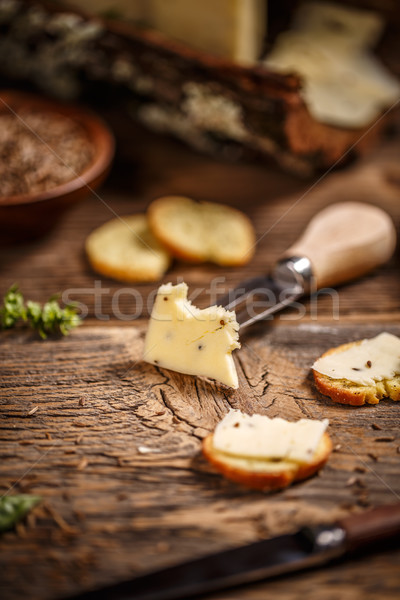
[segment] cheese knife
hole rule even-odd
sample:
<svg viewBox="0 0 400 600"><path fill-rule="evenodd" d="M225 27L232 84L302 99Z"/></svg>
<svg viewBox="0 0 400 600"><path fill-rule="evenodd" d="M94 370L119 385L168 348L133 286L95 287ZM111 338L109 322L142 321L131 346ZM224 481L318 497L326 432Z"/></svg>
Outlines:
<svg viewBox="0 0 400 600"><path fill-rule="evenodd" d="M245 305L245 311L237 315L241 330L258 321L267 319L271 315L292 304L306 294L311 294L324 288L330 288L362 276L387 261L393 254L396 244L396 231L391 218L385 211L374 205L357 202L343 202L330 205L314 216L300 238L287 250L276 264L270 275L253 278L243 282L217 303L230 310L237 310ZM254 299L258 296L263 298L262 303L265 308L259 312L254 311Z"/></svg>
<svg viewBox="0 0 400 600"><path fill-rule="evenodd" d="M304 527L292 534L288 534L216 553L158 571L149 573L115 585L73 596L73 600L174 600L185 599L234 586L246 584L318 566L358 551L377 550L382 543L388 544L391 539L395 539L398 545L400 532L400 503L364 511L330 524Z"/></svg>

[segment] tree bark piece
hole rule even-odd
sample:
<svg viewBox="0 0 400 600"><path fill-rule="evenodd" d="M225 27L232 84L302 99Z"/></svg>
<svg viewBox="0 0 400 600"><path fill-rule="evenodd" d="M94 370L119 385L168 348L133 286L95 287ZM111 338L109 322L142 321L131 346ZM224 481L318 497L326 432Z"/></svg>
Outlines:
<svg viewBox="0 0 400 600"><path fill-rule="evenodd" d="M346 129L323 124L312 118L301 96L301 80L296 74L282 75L271 72L261 65L243 67L195 50L173 41L154 31L141 29L122 22L98 19L64 5L39 0L18 3L14 0L5 7L2 19L2 44L0 48L0 73L14 81L23 79L48 93L67 99L86 97L92 102L109 98L115 103L122 103L129 112L152 129L173 135L199 150L232 159L248 156L270 157L285 169L304 175L342 163L368 148L378 136L387 119L379 119L373 126L360 129Z"/></svg>

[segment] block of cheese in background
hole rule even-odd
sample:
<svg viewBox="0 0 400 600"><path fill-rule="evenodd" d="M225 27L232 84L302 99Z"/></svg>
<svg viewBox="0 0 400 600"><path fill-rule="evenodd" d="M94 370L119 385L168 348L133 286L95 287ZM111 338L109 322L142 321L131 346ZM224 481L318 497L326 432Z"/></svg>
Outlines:
<svg viewBox="0 0 400 600"><path fill-rule="evenodd" d="M151 0L151 25L166 34L197 49L241 63L249 63L254 62L259 58L266 29L266 0Z"/></svg>
<svg viewBox="0 0 400 600"><path fill-rule="evenodd" d="M313 36L319 37L328 43L332 37L335 44L340 40L339 48L347 52L351 48L372 48L377 44L383 32L384 24L382 17L376 12L372 10L362 10L334 2L318 2L304 2L294 15L292 27L296 31L308 32Z"/></svg>
<svg viewBox="0 0 400 600"><path fill-rule="evenodd" d="M238 388L238 379L232 355L233 350L240 347L238 336L239 325L236 320L235 313L215 305L205 309L196 308L187 298L188 288L184 282L174 286L170 283L161 286L158 291L153 308L146 336L143 358L145 361L161 367L192 375L202 376L214 379L232 388Z"/></svg>
<svg viewBox="0 0 400 600"><path fill-rule="evenodd" d="M300 6L294 18L292 29L279 35L274 46L264 62L271 69L283 73L297 73L304 78L302 94L311 114L316 120L340 127L359 128L367 126L400 97L400 84L370 51L371 46L375 45L383 27L382 19L378 14L341 5L326 3L310 2Z"/></svg>
<svg viewBox="0 0 400 600"><path fill-rule="evenodd" d="M113 14L129 20L140 22L159 31L172 38L198 50L240 63L254 63L260 56L266 29L266 0L79 0L74 0L75 5L89 12L99 14Z"/></svg>

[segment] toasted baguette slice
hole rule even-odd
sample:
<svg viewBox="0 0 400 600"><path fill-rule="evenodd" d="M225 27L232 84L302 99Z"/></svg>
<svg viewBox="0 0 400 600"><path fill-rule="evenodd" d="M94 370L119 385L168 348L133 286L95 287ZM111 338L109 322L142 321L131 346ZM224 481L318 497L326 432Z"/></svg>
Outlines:
<svg viewBox="0 0 400 600"><path fill-rule="evenodd" d="M171 261L171 257L155 238L149 229L147 219L144 214L137 214L114 219L106 223L91 233L86 240L86 250L89 261L94 270L101 274L123 282L158 281L167 269Z"/></svg>
<svg viewBox="0 0 400 600"><path fill-rule="evenodd" d="M332 450L332 440L325 431L312 458L308 463L299 463L287 460L270 460L242 457L228 454L216 449L213 445L213 433L203 440L202 451L206 459L226 478L250 488L267 491L281 489L286 487L293 482L305 479L316 473L327 461Z"/></svg>
<svg viewBox="0 0 400 600"><path fill-rule="evenodd" d="M194 263L209 261L226 266L233 266L246 264L254 254L255 235L253 226L247 216L238 210L225 205L208 202L196 202L188 198L171 196L158 199L151 203L148 210L149 225L153 233L173 256Z"/></svg>
<svg viewBox="0 0 400 600"><path fill-rule="evenodd" d="M378 381L371 385L363 385L352 382L346 379L335 379L320 373L313 368L313 374L315 383L318 390L323 394L330 397L334 401L343 404L358 406L366 404L378 404L382 398L389 398L395 401L400 401L400 376L395 376L391 379L386 379ZM323 357L342 352L357 345L361 344L362 340L345 344L330 349L321 356Z"/></svg>

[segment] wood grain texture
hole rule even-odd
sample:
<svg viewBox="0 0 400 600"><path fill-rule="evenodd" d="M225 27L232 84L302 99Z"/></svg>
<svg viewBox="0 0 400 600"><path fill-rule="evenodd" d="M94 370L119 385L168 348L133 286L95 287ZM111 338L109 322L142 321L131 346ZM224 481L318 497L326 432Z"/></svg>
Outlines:
<svg viewBox="0 0 400 600"><path fill-rule="evenodd" d="M185 280L188 284L193 298L201 308L210 304L210 283L214 280L218 292L216 300L244 279L268 272L274 263L299 236L315 213L334 202L350 200L377 204L391 215L398 231L400 222L400 174L398 166L400 143L397 139L385 141L374 155L350 169L332 174L321 180L302 181L265 166L218 163L192 153L175 142L152 137L133 126L129 128L110 113L109 117L120 140L118 160L108 186L71 211L57 228L45 238L35 243L2 249L0 256L0 294L16 281L27 296L43 302L56 292L65 293L65 297L83 303L88 316L104 323L110 320L128 322L150 313L155 285L143 284L125 286L96 274L91 270L83 250L86 237L93 229L114 217L144 211L151 200L159 196L171 194L186 195L199 199L223 202L245 210L256 227L257 243L255 257L243 268L224 268L209 264L194 266L176 261L160 282ZM398 275L398 250L390 262L359 280L345 285L340 290L340 316L372 314L378 318L381 313L400 313L400 279ZM312 317L334 317L332 297L322 293L307 314Z"/></svg>
<svg viewBox="0 0 400 600"><path fill-rule="evenodd" d="M278 324L259 328L243 340L243 348L235 354L241 389L234 391L142 363L144 324L132 327L82 328L68 338L42 343L29 334L6 335L1 348L2 381L1 394L1 447L0 478L3 493L10 489L44 495L44 505L36 511L36 523L2 536L0 544L2 598L55 598L79 589L113 581L183 559L295 529L300 524L330 520L368 506L393 502L400 494L398 436L400 417L396 403L383 401L379 406L357 409L335 405L314 391L308 366L328 345L377 333L381 328L340 325L331 327L305 323L297 327ZM331 434L336 450L319 476L275 494L251 492L219 477L199 454L201 440L231 407L273 416L329 418ZM400 581L394 567L400 558L399 551L386 563L384 591ZM351 584L353 567L335 567L347 586ZM400 326L387 323L387 329L400 335ZM32 552L40 552L40 560L32 560ZM227 597L243 598L238 591ZM23 568L24 579L15 576Z"/></svg>
<svg viewBox="0 0 400 600"><path fill-rule="evenodd" d="M0 249L1 294L15 281L28 298L44 301L58 290L85 304L89 313L83 326L64 339L43 341L21 329L0 334L0 492L29 492L41 494L45 501L23 524L0 538L0 596L2 600L59 600L63 595L113 581L202 554L295 529L299 524L329 520L399 498L399 405L391 402L360 408L335 405L315 391L309 369L315 358L334 345L374 335L384 329L399 335L400 297L398 251L387 265L353 283L340 287L338 296L321 295L317 302L301 305L247 331L235 358L240 380L239 390L231 391L211 383L155 368L141 361L144 332L155 286L143 285L128 288L92 273L84 256L83 245L88 232L111 217L144 210L151 199L164 194L186 194L200 199L221 201L246 210L256 226L259 241L255 257L246 268L228 270L205 264L195 267L176 262L163 281L187 280L197 305L207 306L211 279L225 276L219 283L220 295L242 279L267 271L277 257L294 242L313 214L333 201L349 199L376 203L389 211L398 229L400 220L398 155L400 140L387 140L375 155L349 169L330 175L321 181L300 181L265 166L218 163L192 153L178 144L124 126L119 133L119 155L110 181L100 194L75 208L49 236L29 245ZM201 441L230 406L273 416L328 418L336 450L319 476L275 494L254 493L223 480L199 455ZM400 590L400 551L393 551L212 596L213 600L257 600L275 596L283 600L295 600L306 595L312 600L397 598ZM113 127L122 128L114 115Z"/></svg>

